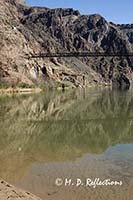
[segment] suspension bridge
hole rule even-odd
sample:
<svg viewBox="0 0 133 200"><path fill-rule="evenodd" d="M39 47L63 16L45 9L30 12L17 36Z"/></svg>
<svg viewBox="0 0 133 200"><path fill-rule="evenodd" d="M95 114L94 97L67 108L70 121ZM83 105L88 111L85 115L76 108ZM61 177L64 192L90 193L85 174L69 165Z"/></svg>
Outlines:
<svg viewBox="0 0 133 200"><path fill-rule="evenodd" d="M31 54L29 58L49 58L60 57L58 58L65 57L127 57L125 58L129 57L133 57L133 52L121 53L117 52L119 53L108 53L104 52L106 53L100 52L63 52L51 53L45 52L47 53L41 53Z"/></svg>

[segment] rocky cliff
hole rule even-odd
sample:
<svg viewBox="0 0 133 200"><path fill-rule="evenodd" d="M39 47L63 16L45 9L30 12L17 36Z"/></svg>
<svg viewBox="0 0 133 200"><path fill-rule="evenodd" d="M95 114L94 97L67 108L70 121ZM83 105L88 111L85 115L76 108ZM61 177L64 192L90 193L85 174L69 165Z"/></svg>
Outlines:
<svg viewBox="0 0 133 200"><path fill-rule="evenodd" d="M125 57L111 57L107 58L102 57L88 58L48 58L28 59L33 54L41 52L61 52L84 51L112 53L127 53L133 51L133 24L127 25L117 25L111 22L107 22L103 17L98 14L90 15L81 15L78 10L68 9L51 9L44 7L29 7L24 4L24 1L21 2L13 0L0 0L0 78L0 82L5 84L19 85L21 86L39 84L52 84L56 82L61 83L63 82L69 85L80 86L94 84L112 84L118 87L124 87L132 82L133 60L131 57L123 58Z"/></svg>

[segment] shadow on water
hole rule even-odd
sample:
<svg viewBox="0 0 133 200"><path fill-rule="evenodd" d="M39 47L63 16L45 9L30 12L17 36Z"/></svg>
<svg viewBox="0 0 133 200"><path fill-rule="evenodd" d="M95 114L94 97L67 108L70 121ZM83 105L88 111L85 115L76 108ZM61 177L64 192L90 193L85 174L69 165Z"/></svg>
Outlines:
<svg viewBox="0 0 133 200"><path fill-rule="evenodd" d="M20 181L30 171L32 166L36 163L42 163L47 165L49 163L71 162L75 162L84 155L97 156L105 155L104 152L109 149L118 144L133 144L133 136L132 132L133 128L133 95L131 91L113 91L109 89L101 90L103 89L90 89L89 91L83 90L74 90L61 93L53 92L49 92L38 95L25 96L9 98L0 98L0 161L1 165L0 170L0 176L8 181L15 183ZM131 153L133 153L133 148L130 149ZM30 188L31 192L34 189Z"/></svg>

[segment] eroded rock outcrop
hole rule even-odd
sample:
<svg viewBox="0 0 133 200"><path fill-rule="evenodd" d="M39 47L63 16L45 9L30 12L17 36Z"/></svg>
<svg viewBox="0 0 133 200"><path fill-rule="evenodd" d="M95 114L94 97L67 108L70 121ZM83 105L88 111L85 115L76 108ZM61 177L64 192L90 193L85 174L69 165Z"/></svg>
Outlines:
<svg viewBox="0 0 133 200"><path fill-rule="evenodd" d="M133 25L115 25L117 24L107 22L103 17L98 14L90 15L81 15L78 10L68 9L51 9L44 7L29 7L21 2L21 4L14 0L0 0L0 9L1 13L0 18L0 43L1 47L0 54L0 82L11 83L17 85L24 83L30 85L38 83L44 84L51 81L55 82L69 82L73 85L78 86L83 86L82 80L82 75L86 77L86 85L93 84L112 84L112 81L116 76L121 74L128 79L130 83L132 82L133 60L131 57L97 58L74 58L28 59L31 54L42 52L61 52L84 51L114 53L125 53L132 52L133 48ZM42 73L45 65L47 74ZM80 80L78 80L78 76L81 76Z"/></svg>

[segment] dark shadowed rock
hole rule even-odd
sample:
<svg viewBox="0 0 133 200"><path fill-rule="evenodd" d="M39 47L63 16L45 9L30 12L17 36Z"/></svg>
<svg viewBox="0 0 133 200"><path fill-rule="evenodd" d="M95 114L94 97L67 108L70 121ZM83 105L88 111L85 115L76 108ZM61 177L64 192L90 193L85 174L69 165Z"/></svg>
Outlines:
<svg viewBox="0 0 133 200"><path fill-rule="evenodd" d="M114 77L112 81L113 83L113 87L116 88L124 90L126 90L130 88L130 81L129 80L125 75L121 74L119 75L115 78Z"/></svg>

